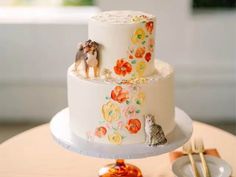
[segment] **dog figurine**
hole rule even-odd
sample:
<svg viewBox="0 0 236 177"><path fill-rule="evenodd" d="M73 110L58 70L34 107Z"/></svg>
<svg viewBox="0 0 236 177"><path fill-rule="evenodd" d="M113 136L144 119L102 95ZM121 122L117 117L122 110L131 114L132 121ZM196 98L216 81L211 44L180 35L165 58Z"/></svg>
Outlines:
<svg viewBox="0 0 236 177"><path fill-rule="evenodd" d="M75 65L74 71L78 71L78 68L82 61L84 61L85 67L85 72L86 78L89 78L89 68L92 67L94 71L94 77L98 77L99 75L99 61L98 52L99 44L94 41L90 40L88 40L84 42L80 44L79 43L79 48L76 54Z"/></svg>

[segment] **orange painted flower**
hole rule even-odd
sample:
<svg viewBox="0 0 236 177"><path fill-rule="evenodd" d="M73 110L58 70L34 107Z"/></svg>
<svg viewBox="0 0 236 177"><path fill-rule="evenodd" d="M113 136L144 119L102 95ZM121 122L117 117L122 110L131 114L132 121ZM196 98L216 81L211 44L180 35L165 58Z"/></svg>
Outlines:
<svg viewBox="0 0 236 177"><path fill-rule="evenodd" d="M145 47L141 47L137 48L137 49L135 53L135 57L138 58L142 58L145 52Z"/></svg>
<svg viewBox="0 0 236 177"><path fill-rule="evenodd" d="M118 75L120 75L125 76L125 75L130 73L132 70L132 65L128 62L127 62L123 59L119 59L118 61L117 59L116 66L114 68L115 73Z"/></svg>
<svg viewBox="0 0 236 177"><path fill-rule="evenodd" d="M146 26L147 31L150 33L152 33L154 26L154 25L153 21L148 21L150 22L147 22L145 26Z"/></svg>
<svg viewBox="0 0 236 177"><path fill-rule="evenodd" d="M128 91L124 91L122 87L121 86L117 86L113 89L115 90L112 90L111 94L111 98L115 101L120 102L118 103L122 103L128 99Z"/></svg>
<svg viewBox="0 0 236 177"><path fill-rule="evenodd" d="M105 127L101 126L102 127L98 127L95 131L95 135L100 138L106 135L107 131Z"/></svg>
<svg viewBox="0 0 236 177"><path fill-rule="evenodd" d="M151 53L149 52L145 54L145 59L148 63L151 59Z"/></svg>
<svg viewBox="0 0 236 177"><path fill-rule="evenodd" d="M130 119L127 124L126 127L127 130L132 134L136 134L141 128L141 122L137 119Z"/></svg>
<svg viewBox="0 0 236 177"><path fill-rule="evenodd" d="M133 56L131 55L129 55L129 59L133 59Z"/></svg>

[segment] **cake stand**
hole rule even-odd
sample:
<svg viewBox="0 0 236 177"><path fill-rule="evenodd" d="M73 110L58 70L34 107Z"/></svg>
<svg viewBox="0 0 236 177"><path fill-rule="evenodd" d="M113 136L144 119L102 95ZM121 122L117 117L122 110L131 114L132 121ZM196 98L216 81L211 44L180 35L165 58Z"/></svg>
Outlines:
<svg viewBox="0 0 236 177"><path fill-rule="evenodd" d="M94 143L78 137L73 134L70 129L69 122L69 112L67 107L55 115L52 119L50 123L50 129L52 134L55 141L66 149L85 155L90 156L101 158L117 159L116 163L108 165L100 169L99 173L99 177L142 177L142 174L139 168L133 165L129 164L125 164L123 159L131 159L142 158L159 155L165 153L169 152L181 146L190 139L193 130L191 118L183 111L179 108L175 108L175 119L176 125L173 131L169 134L167 136L168 143L155 147L149 147L144 144L115 145Z"/></svg>

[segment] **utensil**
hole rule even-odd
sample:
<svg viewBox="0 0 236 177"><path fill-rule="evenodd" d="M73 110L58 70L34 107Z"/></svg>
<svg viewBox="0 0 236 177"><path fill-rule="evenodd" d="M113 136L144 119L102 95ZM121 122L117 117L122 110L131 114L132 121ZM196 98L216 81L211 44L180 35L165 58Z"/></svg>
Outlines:
<svg viewBox="0 0 236 177"><path fill-rule="evenodd" d="M183 152L188 155L192 168L194 176L196 177L200 177L197 167L192 155L193 152L191 142L186 142L188 143L184 144L183 148Z"/></svg>
<svg viewBox="0 0 236 177"><path fill-rule="evenodd" d="M210 171L206 161L204 157L204 154L203 154L205 150L203 140L198 138L197 137L194 141L193 146L194 152L199 154L201 160L204 173L204 176L207 177L211 177Z"/></svg>
<svg viewBox="0 0 236 177"><path fill-rule="evenodd" d="M211 172L211 176L214 177L230 177L231 173L232 175L232 170L229 164L225 161L217 157L216 157L209 155L205 155L205 158L207 162L209 168ZM192 175L192 169L190 168L190 164L189 160L187 156L182 156L184 157L180 157L173 162L172 166L172 170L175 176L180 177L191 177ZM202 163L199 155L193 155L193 158L197 166L197 167L201 167ZM203 176L203 171L199 171L201 176Z"/></svg>

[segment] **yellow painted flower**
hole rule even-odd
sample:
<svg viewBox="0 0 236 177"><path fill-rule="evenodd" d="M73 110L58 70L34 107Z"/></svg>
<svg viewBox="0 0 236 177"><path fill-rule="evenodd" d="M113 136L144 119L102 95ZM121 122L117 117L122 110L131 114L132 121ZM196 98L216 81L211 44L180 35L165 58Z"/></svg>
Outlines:
<svg viewBox="0 0 236 177"><path fill-rule="evenodd" d="M135 44L142 42L145 38L145 33L143 29L142 28L138 28L134 33L134 34L131 39L132 43Z"/></svg>
<svg viewBox="0 0 236 177"><path fill-rule="evenodd" d="M118 120L120 118L121 112L119 106L115 103L114 103L111 101L108 102L102 106L102 111L103 117L106 121L110 122Z"/></svg>
<svg viewBox="0 0 236 177"><path fill-rule="evenodd" d="M138 77L142 77L146 68L146 63L143 61L141 61L137 63L136 66L136 71L138 75Z"/></svg>
<svg viewBox="0 0 236 177"><path fill-rule="evenodd" d="M108 135L108 140L113 144L114 144L118 145L122 143L122 137L118 132L114 132L113 134Z"/></svg>
<svg viewBox="0 0 236 177"><path fill-rule="evenodd" d="M140 91L137 95L137 100L139 100L142 104L145 100L145 93L142 91Z"/></svg>

